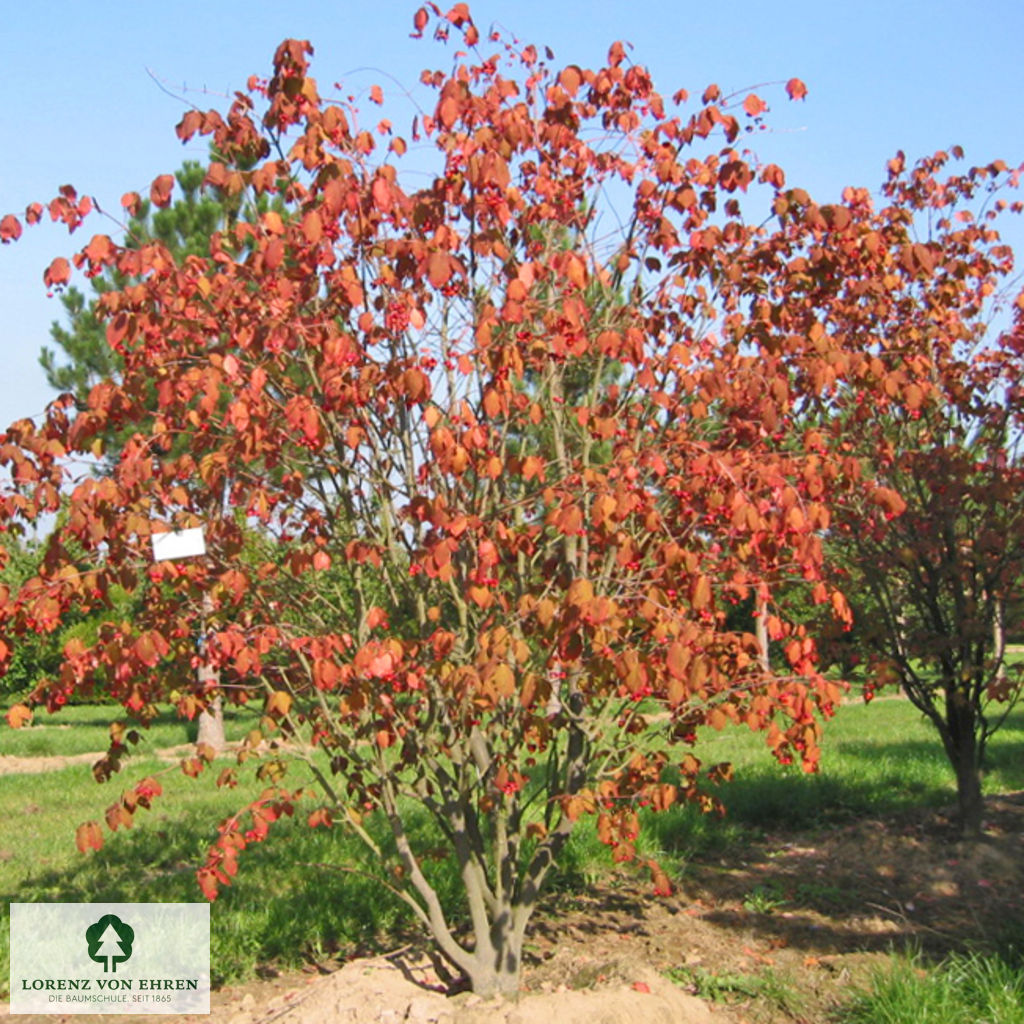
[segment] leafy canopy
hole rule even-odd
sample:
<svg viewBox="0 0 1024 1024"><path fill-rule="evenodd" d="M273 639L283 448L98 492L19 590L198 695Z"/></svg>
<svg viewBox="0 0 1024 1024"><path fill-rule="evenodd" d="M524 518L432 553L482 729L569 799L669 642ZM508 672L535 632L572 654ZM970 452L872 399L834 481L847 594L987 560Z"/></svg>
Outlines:
<svg viewBox="0 0 1024 1024"><path fill-rule="evenodd" d="M41 423L13 423L0 448L11 477L0 510L8 530L56 509L70 492L70 513L52 534L38 575L0 601L7 642L55 630L71 608L111 609L115 588L140 602L131 621L110 614L95 639L69 641L60 670L31 699L54 709L73 694L103 690L144 724L159 699L192 714L212 697L195 679L197 633L229 699L261 704L264 722L239 753L269 782L264 796L222 825L198 880L210 898L235 875L239 853L311 792L283 787L299 762L320 787L308 823L353 829L398 870L383 876L430 929L443 955L482 992L516 988L524 930L543 883L574 827L588 817L619 860L634 859L639 810L689 798L713 807L699 783L728 769L700 764L690 750L698 728L740 722L762 732L780 760L817 766L820 711L827 715L839 693L816 669L816 643L775 598L802 586L848 625L850 609L822 573L829 495L852 470L848 452L798 428L798 412L830 401L839 380L909 388L922 373L823 325L837 292L827 239L832 231L855 235L870 287L884 280L886 254L870 246L862 198L825 208L735 147L744 126L761 123L765 101L707 90L689 114L684 91L667 103L617 42L602 68L555 67L533 47L480 35L463 3L444 14L432 4L416 13L415 29L462 42L451 72L423 72L431 98L404 136L345 101L324 98L309 69L310 43L289 39L278 48L269 80L252 79L227 112L187 112L177 133L213 142L205 186L250 201L199 250L176 256L159 237L129 247L102 233L45 272L48 287L65 288L73 271L124 278L97 298L97 315L122 371L93 385L83 409L58 400ZM462 941L429 879L436 842L423 846L410 822L428 812L458 865L472 940ZM152 532L203 525L206 557L153 564ZM783 659L774 672L728 609L755 597ZM149 778L112 805L107 825L126 825L160 790ZM82 455L102 456L112 428L125 438L107 476L75 476ZM92 207L69 186L47 208L74 231ZM740 198L757 189L773 215L761 228L744 219ZM117 726L99 777L119 770L131 736ZM155 179L149 200L160 209L171 203L175 178ZM83 849L103 842L96 822L79 830ZM182 767L197 775L210 758L202 749ZM5 241L18 237L19 220L0 221ZM658 891L670 881L650 862Z"/></svg>

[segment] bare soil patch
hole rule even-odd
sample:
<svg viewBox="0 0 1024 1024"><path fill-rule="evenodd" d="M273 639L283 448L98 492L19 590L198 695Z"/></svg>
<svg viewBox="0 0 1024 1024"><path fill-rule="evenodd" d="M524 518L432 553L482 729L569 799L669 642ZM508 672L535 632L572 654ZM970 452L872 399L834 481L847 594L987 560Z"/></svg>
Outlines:
<svg viewBox="0 0 1024 1024"><path fill-rule="evenodd" d="M863 819L836 827L766 837L723 859L692 864L671 898L654 898L635 873L624 870L587 893L553 895L537 920L529 943L523 994L518 1004L487 1004L468 993L448 997L421 951L409 948L391 956L317 965L217 991L211 1017L163 1017L167 1021L222 1024L327 1024L336 1022L434 1024L658 1024L823 1024L891 951L913 947L936 959L969 945L994 946L1015 926L1018 942L1024 942L1024 792L989 799L985 839L972 845L959 840L950 813L921 812L894 819ZM93 1017L75 1016L71 1024L89 1024Z"/></svg>

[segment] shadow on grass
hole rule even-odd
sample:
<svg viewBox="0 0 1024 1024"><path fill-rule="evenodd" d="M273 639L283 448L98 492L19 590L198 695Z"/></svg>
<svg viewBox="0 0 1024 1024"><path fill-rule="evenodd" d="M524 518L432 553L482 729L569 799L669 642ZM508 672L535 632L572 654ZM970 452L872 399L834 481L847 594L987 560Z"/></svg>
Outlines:
<svg viewBox="0 0 1024 1024"><path fill-rule="evenodd" d="M825 774L799 775L770 767L748 769L732 781L709 790L724 804L724 816L703 813L691 804L643 817L644 829L660 850L689 859L726 853L767 832L793 831L841 824L865 817L894 814L922 807L937 808L949 803L955 794L949 785L935 785L925 780L902 778L898 775L859 779Z"/></svg>
<svg viewBox="0 0 1024 1024"><path fill-rule="evenodd" d="M799 829L853 820L860 817L892 814L922 806L935 807L949 802L954 792L949 784L894 770L857 777L824 773L812 775L781 774L767 769L754 771L715 791L725 805L727 815L741 823L763 829Z"/></svg>
<svg viewBox="0 0 1024 1024"><path fill-rule="evenodd" d="M899 814L919 808L935 809L955 802L955 776L936 735L933 739L862 740L843 738L824 754L821 772L810 774L773 764L750 766L737 773L736 779L713 790L727 808L727 818L740 826L761 829L799 829L844 822L858 818ZM989 744L982 776L993 783L989 788L1002 792L1024 789L1024 711L1015 711ZM689 811L676 825L666 824L668 840L674 826L692 830L699 815Z"/></svg>
<svg viewBox="0 0 1024 1024"><path fill-rule="evenodd" d="M799 775L762 768L750 770L717 792L729 807L726 820L708 823L691 807L652 817L645 825L665 852L689 857L689 864L677 871L703 890L702 920L772 945L835 952L917 949L937 962L951 951L975 948L1020 956L1024 946L1024 866L1020 854L1020 837L1024 831L1024 745L1010 727L992 747L987 773L1004 788L986 797L987 836L978 843L963 841L955 816L955 793L951 772L936 742L843 742L841 774Z"/></svg>
<svg viewBox="0 0 1024 1024"><path fill-rule="evenodd" d="M346 955L385 951L406 941L417 926L406 906L374 879L330 866L373 872L375 864L356 841L335 831L309 829L304 822L287 821L277 824L266 842L249 846L239 857L240 870L232 885L222 888L211 913L211 957L215 987L261 972L264 965L292 966L324 960L340 952ZM103 849L82 858L72 869L38 871L20 885L18 892L0 893L0 902L198 902L203 899L194 874L215 834L208 819L187 818L165 830L139 830L108 837Z"/></svg>
<svg viewBox="0 0 1024 1024"><path fill-rule="evenodd" d="M997 829L981 843L960 842L953 822L939 814L930 816L923 812L884 820L867 820L805 836L796 842L764 841L747 847L744 858L734 857L715 868L698 868L691 876L702 892L702 920L772 948L805 949L813 955L914 950L935 963L953 951L978 949L1021 961L1024 956L1024 865L1020 864L1018 836L1024 823L1024 801L1002 798L992 803Z"/></svg>

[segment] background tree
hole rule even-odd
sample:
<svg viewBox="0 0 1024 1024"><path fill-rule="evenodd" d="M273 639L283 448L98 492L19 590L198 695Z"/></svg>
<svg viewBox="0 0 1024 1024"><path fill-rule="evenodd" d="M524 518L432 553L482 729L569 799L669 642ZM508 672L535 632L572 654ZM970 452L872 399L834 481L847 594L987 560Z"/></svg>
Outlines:
<svg viewBox="0 0 1024 1024"><path fill-rule="evenodd" d="M120 379L124 363L118 352L108 344L98 305L103 293L120 290L135 282L113 266L108 266L89 281L94 298L87 299L84 293L72 285L59 295L68 321L66 326L54 321L50 333L57 350L44 347L39 358L47 380L56 391L73 395L77 409L87 409L91 389L101 381ZM185 161L174 176L179 192L171 204L156 209L150 201L140 200L127 223L123 244L132 250L159 240L175 260L208 255L211 237L231 224L237 218L242 199L205 184L206 168L196 161ZM226 746L222 701L216 690L217 674L204 665L197 669L213 698L197 712L197 741L219 750ZM103 465L109 467L119 459L121 448L137 427L112 424L102 434ZM39 644L43 661L50 665L62 655L63 639L59 637L44 652L45 642ZM257 205L264 210L272 208L270 198L261 196ZM153 409L157 403L151 398L148 403Z"/></svg>
<svg viewBox="0 0 1024 1024"><path fill-rule="evenodd" d="M849 191L853 214L825 207L794 230L802 251L789 264L798 275L813 265L828 272L834 294L827 302L809 290L809 300L824 313L800 327L831 351L847 347L841 339L860 339L857 363L831 361L819 369L831 380L823 398L804 410L808 445L846 448L850 460L834 491L832 528L828 540L836 579L855 606L854 650L866 649L866 693L888 683L898 684L935 727L956 776L959 814L965 833L978 834L982 821L981 775L986 745L1021 695L1021 668L1006 657L1006 610L1013 606L1024 578L1024 471L1020 457L1024 360L1024 295L1014 293L1013 254L997 230L1000 215L1022 208L1003 197L1018 184L1018 174L1001 162L946 174L951 155L942 152L909 167L901 153L893 160L877 213L864 191ZM834 656L849 663L849 643L839 642ZM792 291L785 299L788 312L799 308ZM879 269L871 279L863 273L867 261ZM864 489L865 477L884 486Z"/></svg>
<svg viewBox="0 0 1024 1024"><path fill-rule="evenodd" d="M970 407L956 406L940 391L921 406L919 419L895 423L883 472L901 499L901 513L887 518L884 511L853 499L841 520L842 544L858 587L859 640L870 650L868 690L894 681L935 726L956 777L959 816L966 834L980 834L983 812L981 781L987 742L1003 723L1021 694L1021 665L1007 658L1005 609L1019 591L1024 571L1024 509L1021 498L1024 475L1018 452L1018 427L1009 435L1010 410L1001 404L1012 385L1005 377L992 394L992 381L981 382L971 368L964 366L959 388L975 392ZM1016 353L1011 360L1016 374L1023 368Z"/></svg>
<svg viewBox="0 0 1024 1024"><path fill-rule="evenodd" d="M68 643L59 674L31 698L52 708L84 686L104 689L143 722L196 666L191 638L205 621L209 658L235 700L262 701L263 725L238 760L256 759L267 792L222 825L198 880L211 899L236 871L238 855L308 794L280 784L294 761L309 771L322 790L309 824L352 829L394 870L381 876L430 930L442 955L482 993L516 991L525 929L545 880L575 827L589 817L618 860L634 859L639 809L691 799L712 807L700 781L727 769L701 765L690 750L698 728L740 721L763 733L780 760L817 765L818 710L828 714L838 690L815 670L815 642L772 596L795 576L844 618L848 609L821 577L827 494L847 465L844 452L792 439L793 415L829 389L820 367L860 353L859 338L774 333L835 296L827 266L810 264L805 281L788 263L812 210L776 167L752 167L733 146L744 119L759 119L765 103L751 94L734 113L713 86L692 115L670 114L646 73L615 43L601 69L551 68L535 50L491 38L497 57L477 56L423 77L438 97L411 131L438 159L433 180L407 191L398 172L408 145L386 121L367 131L354 110L323 100L308 70L309 43L283 42L270 81L253 80L227 113L189 111L178 133L211 135L216 154L204 181L231 196L283 195L287 214L246 204L236 222L213 234L207 254L177 259L159 239L131 248L96 234L74 260L88 274L112 268L134 283L101 294L97 309L122 372L93 386L83 410L70 397L53 404L44 423L13 423L0 448L12 481L0 511L12 526L55 508L70 489L70 515L50 537L39 573L0 605L6 637L54 630L70 608L108 608L115 585L141 602L134 620L108 619L94 643ZM458 865L469 928L448 919L430 875L438 840L416 827L426 812ZM152 565L147 548L154 528L206 525L208 558ZM781 653L775 673L767 670L753 635L728 627L725 610L756 594ZM443 15L432 5L415 14L419 31L435 16L440 39L453 30L474 55L480 37L464 4ZM126 433L109 475L75 480L74 456L96 450L113 427ZM745 222L738 196L761 179L777 209L771 232ZM632 203L622 229L609 232L596 212L599 196L627 191ZM89 205L68 188L50 204L50 215L77 226ZM118 732L97 774L117 771L126 752ZM67 284L71 266L58 258L44 274L49 287ZM138 795L128 790L109 817L129 823ZM169 204L174 178L153 181L153 204ZM204 692L177 693L183 713L203 706ZM95 822L79 831L82 848L103 841ZM262 738L280 729L290 742L263 752ZM0 235L16 238L21 223L6 217ZM657 891L670 884L651 861Z"/></svg>

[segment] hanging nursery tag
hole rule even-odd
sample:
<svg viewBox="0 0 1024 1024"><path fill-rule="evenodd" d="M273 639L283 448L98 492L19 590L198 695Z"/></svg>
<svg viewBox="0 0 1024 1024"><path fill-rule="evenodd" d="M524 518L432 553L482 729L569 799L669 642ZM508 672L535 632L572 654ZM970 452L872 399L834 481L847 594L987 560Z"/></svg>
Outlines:
<svg viewBox="0 0 1024 1024"><path fill-rule="evenodd" d="M202 528L199 527L176 531L151 534L154 560L158 561L198 556L206 553L206 547Z"/></svg>

